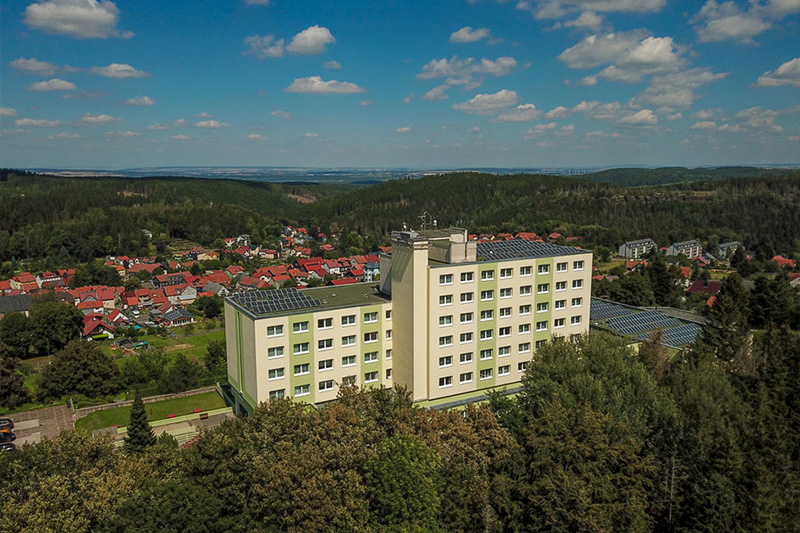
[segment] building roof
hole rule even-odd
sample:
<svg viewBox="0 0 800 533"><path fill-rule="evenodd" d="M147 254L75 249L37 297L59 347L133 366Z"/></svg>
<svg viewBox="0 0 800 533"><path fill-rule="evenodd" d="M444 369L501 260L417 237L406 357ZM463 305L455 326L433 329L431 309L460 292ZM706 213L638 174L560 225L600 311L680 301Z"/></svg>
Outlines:
<svg viewBox="0 0 800 533"><path fill-rule="evenodd" d="M527 258L537 258L583 254L590 253L588 251L566 246L557 245L549 243L537 242L520 239L509 241L477 242L477 258L478 262L485 261L511 260Z"/></svg>
<svg viewBox="0 0 800 533"><path fill-rule="evenodd" d="M31 303L31 297L28 295L24 295L9 295L0 297L0 314L6 314L12 312L24 312L29 310Z"/></svg>
<svg viewBox="0 0 800 533"><path fill-rule="evenodd" d="M292 288L263 291L254 291L239 293L226 298L226 302L231 304L254 317L265 317L300 313L328 309L380 304L387 302L391 298L378 291L378 283L357 283L343 286L329 286L299 290Z"/></svg>

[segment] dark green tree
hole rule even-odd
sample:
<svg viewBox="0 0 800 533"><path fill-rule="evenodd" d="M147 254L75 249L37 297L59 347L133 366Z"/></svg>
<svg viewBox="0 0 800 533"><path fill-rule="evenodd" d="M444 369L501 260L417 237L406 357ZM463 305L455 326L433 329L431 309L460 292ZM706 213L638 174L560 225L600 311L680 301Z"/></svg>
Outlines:
<svg viewBox="0 0 800 533"><path fill-rule="evenodd" d="M647 306L652 305L655 301L654 293L649 280L647 277L638 272L632 272L623 276L618 280L610 284L608 288L609 297L613 300L618 302L636 306Z"/></svg>
<svg viewBox="0 0 800 533"><path fill-rule="evenodd" d="M714 349L717 355L721 360L732 364L736 361L742 362L750 351L750 330L747 318L748 300L748 294L739 275L735 273L725 278L713 304L708 313L709 321L704 330L706 340Z"/></svg>
<svg viewBox="0 0 800 533"><path fill-rule="evenodd" d="M129 422L127 429L127 435L124 442L125 449L130 453L140 453L156 443L156 438L152 428L149 423L146 411L142 400L137 389L135 393L135 398L131 407Z"/></svg>
<svg viewBox="0 0 800 533"><path fill-rule="evenodd" d="M223 341L210 341L207 347L207 350L205 356L205 365L209 372L216 373L225 368L226 360L226 348Z"/></svg>
<svg viewBox="0 0 800 533"><path fill-rule="evenodd" d="M30 395L24 384L24 376L19 373L19 367L20 361L16 356L11 348L0 342L0 406L10 408L15 408L29 401Z"/></svg>
<svg viewBox="0 0 800 533"><path fill-rule="evenodd" d="M18 312L12 312L5 315L0 321L0 341L13 351L15 356L19 358L27 358L29 355L30 347L33 341L34 331L33 324L31 320L23 314Z"/></svg>
<svg viewBox="0 0 800 533"><path fill-rule="evenodd" d="M681 294L680 283L680 276L676 269L667 265L664 255L659 252L653 253L648 265L645 269L645 275L649 278L654 296L656 305L663 306L675 306Z"/></svg>
<svg viewBox="0 0 800 533"><path fill-rule="evenodd" d="M179 353L175 358L172 364L161 378L158 387L160 393L164 394L169 393L180 392L192 389L197 386L197 368L195 363L187 358L183 353Z"/></svg>
<svg viewBox="0 0 800 533"><path fill-rule="evenodd" d="M46 366L39 376L39 387L36 396L42 401L49 401L61 398L73 394L78 394L93 398L117 393L121 389L119 370L116 364L95 343L79 340L74 340L54 355L51 364Z"/></svg>
<svg viewBox="0 0 800 533"><path fill-rule="evenodd" d="M83 314L74 306L66 303L56 302L47 302L33 305L31 311L31 321L34 332L34 344L40 354L48 355L65 347L68 343L81 337L83 325Z"/></svg>

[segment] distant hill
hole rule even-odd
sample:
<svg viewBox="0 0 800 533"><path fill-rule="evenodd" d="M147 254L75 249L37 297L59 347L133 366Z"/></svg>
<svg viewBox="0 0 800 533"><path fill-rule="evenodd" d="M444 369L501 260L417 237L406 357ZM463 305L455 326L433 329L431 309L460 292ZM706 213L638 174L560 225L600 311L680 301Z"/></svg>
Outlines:
<svg viewBox="0 0 800 533"><path fill-rule="evenodd" d="M623 186L638 186L659 185L684 182L705 181L712 181L736 178L763 176L774 176L787 175L798 170L795 169L746 167L734 167L700 168L666 167L652 169L636 168L616 168L583 175L582 179L599 182L612 183Z"/></svg>

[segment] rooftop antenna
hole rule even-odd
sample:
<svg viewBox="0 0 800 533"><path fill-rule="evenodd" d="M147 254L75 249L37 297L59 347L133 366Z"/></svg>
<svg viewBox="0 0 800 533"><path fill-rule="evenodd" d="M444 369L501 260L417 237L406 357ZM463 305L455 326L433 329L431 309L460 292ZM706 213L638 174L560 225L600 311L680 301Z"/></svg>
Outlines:
<svg viewBox="0 0 800 533"><path fill-rule="evenodd" d="M431 225L432 222L434 222L433 219L432 215L426 211L424 211L422 215L418 217L421 221L421 227L422 231L425 231L426 226ZM434 227L436 227L436 224L434 223Z"/></svg>
<svg viewBox="0 0 800 533"><path fill-rule="evenodd" d="M407 231L408 227L407 229L407 225L404 221L403 223L403 230L406 231Z"/></svg>

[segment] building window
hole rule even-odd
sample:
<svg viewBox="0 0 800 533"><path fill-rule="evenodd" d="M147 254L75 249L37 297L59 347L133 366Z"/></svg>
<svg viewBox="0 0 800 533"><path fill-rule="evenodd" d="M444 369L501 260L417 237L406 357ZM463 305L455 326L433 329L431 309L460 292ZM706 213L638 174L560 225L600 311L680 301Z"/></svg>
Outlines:
<svg viewBox="0 0 800 533"><path fill-rule="evenodd" d="M348 326L355 325L356 321L356 316L354 315L347 315L341 317L341 325L344 326Z"/></svg>
<svg viewBox="0 0 800 533"><path fill-rule="evenodd" d="M452 366L452 356L445 356L439 358L439 368Z"/></svg>
<svg viewBox="0 0 800 533"><path fill-rule="evenodd" d="M555 283L555 290L558 292L567 290L566 289L566 281L560 281Z"/></svg>
<svg viewBox="0 0 800 533"><path fill-rule="evenodd" d="M549 291L549 284L545 283L543 284L538 284L537 287L537 293L540 294L548 293Z"/></svg>
<svg viewBox="0 0 800 533"><path fill-rule="evenodd" d="M332 319L330 318L326 318L322 319L318 319L318 329L328 329L332 327Z"/></svg>
<svg viewBox="0 0 800 533"><path fill-rule="evenodd" d="M377 350L372 352L368 352L364 353L364 362L366 363L370 363L377 362L378 360L378 354Z"/></svg>
<svg viewBox="0 0 800 533"><path fill-rule="evenodd" d="M493 358L493 350L491 349L480 350L480 359L481 361L485 360L489 360Z"/></svg>
<svg viewBox="0 0 800 533"><path fill-rule="evenodd" d="M392 310L386 310L385 315L385 319L387 320L391 320L392 318Z"/></svg>
<svg viewBox="0 0 800 533"><path fill-rule="evenodd" d="M294 388L294 396L297 397L305 396L310 394L310 385L299 385Z"/></svg>
<svg viewBox="0 0 800 533"><path fill-rule="evenodd" d="M556 300L554 303L554 308L557 310L561 310L566 308L566 300Z"/></svg>
<svg viewBox="0 0 800 533"><path fill-rule="evenodd" d="M512 315L512 308L510 307L499 308L499 316L501 319L504 318L510 318Z"/></svg>
<svg viewBox="0 0 800 533"><path fill-rule="evenodd" d="M482 341L489 340L493 339L493 330L489 329L487 330L482 330L480 333L480 340Z"/></svg>
<svg viewBox="0 0 800 533"><path fill-rule="evenodd" d="M494 296L494 291L492 290L483 290L485 291L481 291L481 301L486 301L493 300Z"/></svg>
<svg viewBox="0 0 800 533"><path fill-rule="evenodd" d="M484 370L480 370L479 376L480 380L484 380L492 378L493 373L493 369L482 369Z"/></svg>
<svg viewBox="0 0 800 533"><path fill-rule="evenodd" d="M572 288L575 289L581 289L583 286L583 280L581 279L577 279L572 281Z"/></svg>
<svg viewBox="0 0 800 533"><path fill-rule="evenodd" d="M294 368L294 375L296 376L301 375L305 375L310 373L310 364L306 363L305 364L295 365Z"/></svg>
<svg viewBox="0 0 800 533"><path fill-rule="evenodd" d="M532 286L528 285L526 285L520 287L520 296L527 296L532 294Z"/></svg>
<svg viewBox="0 0 800 533"><path fill-rule="evenodd" d="M453 281L453 275L451 274L444 274L439 276L439 284L440 286L447 285L452 285Z"/></svg>
<svg viewBox="0 0 800 533"><path fill-rule="evenodd" d="M461 283L469 283L473 282L474 277L473 272L462 272L460 275Z"/></svg>
<svg viewBox="0 0 800 533"><path fill-rule="evenodd" d="M439 337L439 347L443 347L452 346L452 341L453 337L451 336L443 336Z"/></svg>
<svg viewBox="0 0 800 533"><path fill-rule="evenodd" d="M471 383L473 379L473 373L471 372L467 372L465 373L461 373L459 377L460 384L462 384Z"/></svg>
<svg viewBox="0 0 800 533"><path fill-rule="evenodd" d="M536 331L546 331L547 329L547 321L538 321L536 324Z"/></svg>
<svg viewBox="0 0 800 533"><path fill-rule="evenodd" d="M268 326L267 331L267 336L269 337L273 337L282 336L283 334L283 328L282 324L277 326Z"/></svg>
<svg viewBox="0 0 800 533"><path fill-rule="evenodd" d="M507 337L511 336L511 327L509 326L505 326L507 327L502 327L498 329L498 334L500 338Z"/></svg>
<svg viewBox="0 0 800 533"><path fill-rule="evenodd" d="M444 388L452 386L452 376L446 376L444 377L440 377L439 380L439 388Z"/></svg>
<svg viewBox="0 0 800 533"><path fill-rule="evenodd" d="M584 266L584 261L580 260L578 261L574 261L573 264L573 270L580 271L578 270L583 270Z"/></svg>
<svg viewBox="0 0 800 533"><path fill-rule="evenodd" d="M392 358L392 349L387 349L385 352L385 357L387 360L391 360Z"/></svg>
<svg viewBox="0 0 800 533"><path fill-rule="evenodd" d="M481 280L484 281L489 281L494 280L494 271L492 270L483 270L485 271L481 271Z"/></svg>
<svg viewBox="0 0 800 533"><path fill-rule="evenodd" d="M531 329L531 325L529 323L519 324L519 334L526 334L530 333Z"/></svg>
<svg viewBox="0 0 800 533"><path fill-rule="evenodd" d="M281 399L285 398L285 389L277 389L279 390L274 390L269 392L269 398L272 399Z"/></svg>
<svg viewBox="0 0 800 533"><path fill-rule="evenodd" d="M539 340L535 342L535 348L538 349L542 348L546 345L547 341L545 340Z"/></svg>
<svg viewBox="0 0 800 533"><path fill-rule="evenodd" d="M582 298L578 297L579 298L572 298L571 302L571 306L574 308L575 307L581 307L582 305Z"/></svg>
<svg viewBox="0 0 800 533"><path fill-rule="evenodd" d="M471 332L467 332L465 333L461 333L460 336L460 343L462 344L469 343L473 342L473 333Z"/></svg>
<svg viewBox="0 0 800 533"><path fill-rule="evenodd" d="M377 382L378 380L378 371L375 371L371 372L365 373L365 376L364 383L370 383Z"/></svg>
<svg viewBox="0 0 800 533"><path fill-rule="evenodd" d="M377 342L378 340L378 333L376 332L368 332L364 334L364 343L368 343Z"/></svg>
<svg viewBox="0 0 800 533"><path fill-rule="evenodd" d="M392 340L392 330L390 329L385 331L385 339L388 340Z"/></svg>
<svg viewBox="0 0 800 533"><path fill-rule="evenodd" d="M518 346L518 353L529 353L530 351L530 347L531 347L530 343L520 343Z"/></svg>
<svg viewBox="0 0 800 533"><path fill-rule="evenodd" d="M375 312L364 313L364 323L374 323L378 322L378 314L379 313Z"/></svg>
<svg viewBox="0 0 800 533"><path fill-rule="evenodd" d="M333 348L333 340L331 339L322 339L318 341L318 350L328 350Z"/></svg>
<svg viewBox="0 0 800 533"><path fill-rule="evenodd" d="M571 325L580 325L581 323L582 318L581 315L571 316Z"/></svg>
<svg viewBox="0 0 800 533"><path fill-rule="evenodd" d="M513 296L513 289L511 288L501 288L499 294L500 298L509 298Z"/></svg>
<svg viewBox="0 0 800 533"><path fill-rule="evenodd" d="M271 380L275 380L284 378L285 374L285 369L283 368L280 368L276 369L272 369L268 371L268 379Z"/></svg>
<svg viewBox="0 0 800 533"><path fill-rule="evenodd" d="M560 262L556 264L556 272L566 272L567 270L568 263L566 262Z"/></svg>
<svg viewBox="0 0 800 533"><path fill-rule="evenodd" d="M570 336L570 340L572 343L576 343L580 340L581 336L580 334L573 334Z"/></svg>
<svg viewBox="0 0 800 533"><path fill-rule="evenodd" d="M309 331L309 325L308 321L305 321L301 322L297 322L293 323L293 333L304 333Z"/></svg>
<svg viewBox="0 0 800 533"><path fill-rule="evenodd" d="M309 353L309 343L299 343L293 345L293 354L296 355L300 355Z"/></svg>
<svg viewBox="0 0 800 533"><path fill-rule="evenodd" d="M472 311L467 313L461 313L460 316L460 323L462 324L471 323L473 320L473 315Z"/></svg>
<svg viewBox="0 0 800 533"><path fill-rule="evenodd" d="M521 305L519 308L519 314L522 315L527 315L531 314L531 307L530 303L525 305Z"/></svg>
<svg viewBox="0 0 800 533"><path fill-rule="evenodd" d="M554 320L554 328L560 328L565 326L565 319L563 318L558 318Z"/></svg>
<svg viewBox="0 0 800 533"><path fill-rule="evenodd" d="M545 302L541 302L543 303L537 303L537 313L546 312L549 310L549 303Z"/></svg>
<svg viewBox="0 0 800 533"><path fill-rule="evenodd" d="M325 360L322 360L318 362L318 370L321 371L325 371L333 369L333 359L329 359Z"/></svg>
<svg viewBox="0 0 800 533"><path fill-rule="evenodd" d="M439 297L439 305L442 306L448 305L452 305L452 295L443 295Z"/></svg>
<svg viewBox="0 0 800 533"><path fill-rule="evenodd" d="M333 390L334 386L334 384L333 380L326 380L324 381L320 381L319 384L319 391L322 392Z"/></svg>
<svg viewBox="0 0 800 533"><path fill-rule="evenodd" d="M505 376L510 374L510 365L505 365L498 367L498 376Z"/></svg>
<svg viewBox="0 0 800 533"><path fill-rule="evenodd" d="M385 373L387 381L388 380L392 379L392 370L390 367L389 369L386 369Z"/></svg>
<svg viewBox="0 0 800 533"><path fill-rule="evenodd" d="M439 317L439 323L440 327L443 327L452 325L452 315L448 315L444 316Z"/></svg>
<svg viewBox="0 0 800 533"><path fill-rule="evenodd" d="M342 386L346 386L355 385L357 380L355 375L350 375L352 376L344 376L342 379L342 383L341 381Z"/></svg>
<svg viewBox="0 0 800 533"><path fill-rule="evenodd" d="M473 360L473 353L471 352L468 352L460 354L460 363L462 364L471 363Z"/></svg>
<svg viewBox="0 0 800 533"><path fill-rule="evenodd" d="M494 311L492 310L484 310L480 312L480 319L481 321L492 320L494 317Z"/></svg>
<svg viewBox="0 0 800 533"><path fill-rule="evenodd" d="M518 372L520 372L521 373L526 371L528 366L528 362L527 361L525 362L519 362L518 365Z"/></svg>
<svg viewBox="0 0 800 533"><path fill-rule="evenodd" d="M503 346L498 348L498 357L502 357L509 356L511 353L511 347L509 346Z"/></svg>
<svg viewBox="0 0 800 533"><path fill-rule="evenodd" d="M343 347L352 346L356 344L356 336L354 335L350 335L348 336L343 336L342 339L342 345Z"/></svg>
<svg viewBox="0 0 800 533"><path fill-rule="evenodd" d="M282 347L277 347L269 348L268 351L268 358L272 359L273 358L279 358L284 356L284 347L280 346Z"/></svg>
<svg viewBox="0 0 800 533"><path fill-rule="evenodd" d="M346 367L353 366L356 364L356 358L355 354L350 356L346 356L342 357L342 367Z"/></svg>
<svg viewBox="0 0 800 533"><path fill-rule="evenodd" d="M522 266L524 267L520 267L520 276L530 276L532 271L532 270L531 266Z"/></svg>
<svg viewBox="0 0 800 533"><path fill-rule="evenodd" d="M467 292L465 293L461 293L460 297L460 301L462 304L465 303L469 303L473 302L473 293L471 292Z"/></svg>
<svg viewBox="0 0 800 533"><path fill-rule="evenodd" d="M549 274L550 270L550 266L547 264L540 264L542 265L538 265L538 274L543 275Z"/></svg>
<svg viewBox="0 0 800 533"><path fill-rule="evenodd" d="M501 268L500 271L500 279L507 279L512 278L513 273L513 269L511 268Z"/></svg>

